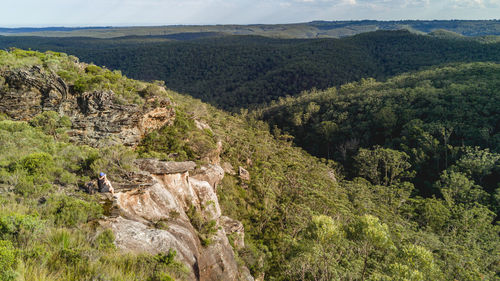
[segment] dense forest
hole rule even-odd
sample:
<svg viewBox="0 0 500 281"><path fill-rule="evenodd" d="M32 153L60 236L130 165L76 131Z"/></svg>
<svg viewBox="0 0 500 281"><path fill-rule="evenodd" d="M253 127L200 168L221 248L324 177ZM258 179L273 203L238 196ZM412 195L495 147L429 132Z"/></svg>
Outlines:
<svg viewBox="0 0 500 281"><path fill-rule="evenodd" d="M423 195L440 195L433 183L438 179L442 171L448 169L465 154L464 147L470 147L487 154L500 152L500 129L498 120L500 112L500 97L497 90L500 86L500 65L491 63L471 63L432 68L428 70L394 77L385 82L379 82L373 79L366 79L326 90L305 92L301 96L285 98L262 110L258 114L272 126L276 127L295 137L295 142L314 155L337 161L343 164L347 175L356 176L356 156L360 148L384 147L398 150L406 155L407 159L416 173L413 183L418 186ZM498 187L499 171L493 161L490 171L481 176L480 184L491 193Z"/></svg>
<svg viewBox="0 0 500 281"><path fill-rule="evenodd" d="M13 121L3 114L0 123L0 202L0 277L5 280L183 280L185 268L170 255L160 256L123 254L115 248L113 232L96 226L95 221L106 213L96 197L76 190L99 170L109 171L110 177L118 177L133 167L132 160L137 157L156 157L161 159L202 161L219 139L223 142L221 161L247 168L251 176L249 182L227 173L217 194L224 213L243 222L245 229L245 248L236 251L239 262L249 267L253 275L268 280L496 280L500 277L499 258L500 244L498 218L500 195L498 183L500 168L498 122L500 66L493 63L454 64L395 77L384 82L368 79L323 91L310 91L296 98L282 99L259 113L271 126L248 113L230 114L193 98L170 91L159 91L156 85L130 80L120 74L92 65L76 67L76 58L64 54L13 50L9 52L0 51L0 68L19 69L35 65L60 75L74 91L113 90L123 102L143 103L153 89L176 102L176 118L173 124L148 134L135 150L118 145L93 148L69 143L66 131L72 126L68 119L53 112L46 112L29 122ZM295 135L295 141L323 159L312 156L292 143L290 133ZM194 121L204 121L212 129L199 131ZM1 79L0 93L10 87Z"/></svg>
<svg viewBox="0 0 500 281"><path fill-rule="evenodd" d="M239 108L252 108L288 95L296 95L311 88L324 89L367 78L384 79L396 74L444 63L457 62L489 61L500 62L500 43L485 44L472 40L443 39L435 36L418 35L405 31L378 31L340 39L293 40L275 39L253 36L222 36L218 34L198 34L199 38L190 35L140 37L136 36L110 39L75 38L11 37L0 37L0 48L16 47L44 51L48 50L61 51L77 56L82 60L122 71L127 76L148 81L163 80L169 88L178 92L185 93L223 109L239 112Z"/></svg>

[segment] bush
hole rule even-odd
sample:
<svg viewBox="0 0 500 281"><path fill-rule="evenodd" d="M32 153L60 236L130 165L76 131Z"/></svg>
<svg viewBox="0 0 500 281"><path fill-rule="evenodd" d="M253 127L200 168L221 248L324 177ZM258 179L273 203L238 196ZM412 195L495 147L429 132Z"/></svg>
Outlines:
<svg viewBox="0 0 500 281"><path fill-rule="evenodd" d="M51 251L51 256L48 265L54 271L62 269L76 271L72 274L79 274L83 267L83 272L88 271L88 265L89 257L87 253L89 249L88 244L81 232L77 231L71 231L67 229L57 229L49 235L48 240Z"/></svg>
<svg viewBox="0 0 500 281"><path fill-rule="evenodd" d="M26 169L30 174L40 173L44 173L46 172L48 168L50 168L54 165L54 161L51 155L47 153L43 152L39 152L35 153L32 153L25 157L21 160L21 164L22 168Z"/></svg>
<svg viewBox="0 0 500 281"><path fill-rule="evenodd" d="M36 116L30 121L30 125L40 128L44 133L52 136L57 139L66 131L71 128L72 123L70 119L66 116L59 116L59 114L53 111L46 111Z"/></svg>
<svg viewBox="0 0 500 281"><path fill-rule="evenodd" d="M96 158L94 154L90 168L95 176L100 172L106 172L111 178L116 177L120 177L125 175L129 172L135 169L135 167L133 163L136 158L135 152L128 148L122 145L116 145L110 146L101 149L97 158Z"/></svg>
<svg viewBox="0 0 500 281"><path fill-rule="evenodd" d="M0 279L3 281L16 280L16 275L15 270L17 266L17 255L15 249L10 241L0 240Z"/></svg>
<svg viewBox="0 0 500 281"><path fill-rule="evenodd" d="M203 159L217 148L215 136L208 130L201 130L197 129L194 120L181 111L176 111L176 117L173 125L164 127L158 131L153 132L147 135L142 141L137 150L141 156L150 156L156 153L162 153L177 161L184 161L190 159Z"/></svg>
<svg viewBox="0 0 500 281"><path fill-rule="evenodd" d="M0 213L0 239L5 239L13 241L20 245L24 245L35 239L42 233L45 228L44 221L40 220L37 216L33 215L27 215L11 212L4 213Z"/></svg>
<svg viewBox="0 0 500 281"><path fill-rule="evenodd" d="M15 187L15 192L24 196L32 196L41 195L53 189L52 185L57 171L62 172L64 171L61 169L57 169L55 162L52 156L45 152L34 152L18 160L11 162L8 167L11 176L4 179Z"/></svg>
<svg viewBox="0 0 500 281"><path fill-rule="evenodd" d="M46 203L45 214L50 218L51 218L56 225L63 226L72 227L82 223L85 223L90 220L98 218L103 212L102 207L96 202L88 202L75 198L60 194L58 194L49 198Z"/></svg>
<svg viewBox="0 0 500 281"><path fill-rule="evenodd" d="M89 65L85 68L85 72L90 74L94 74L94 75L98 74L102 72L102 69L99 67L95 65Z"/></svg>
<svg viewBox="0 0 500 281"><path fill-rule="evenodd" d="M208 221L203 218L201 213L197 211L195 207L191 205L187 213L186 213L191 223L196 230L202 246L209 246L213 242L211 239L213 235L217 232L216 224L216 220L208 220Z"/></svg>

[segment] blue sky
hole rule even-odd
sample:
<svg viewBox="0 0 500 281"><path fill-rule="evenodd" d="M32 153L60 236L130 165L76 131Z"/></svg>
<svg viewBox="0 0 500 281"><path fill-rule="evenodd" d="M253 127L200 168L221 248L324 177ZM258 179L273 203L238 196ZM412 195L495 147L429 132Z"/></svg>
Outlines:
<svg viewBox="0 0 500 281"><path fill-rule="evenodd" d="M282 23L305 22L315 20L354 20L367 19L388 20L411 19L500 19L500 0L231 0L69 0L9 0L2 3L0 13L0 27L41 26L107 26L193 24L241 24L264 23Z"/></svg>

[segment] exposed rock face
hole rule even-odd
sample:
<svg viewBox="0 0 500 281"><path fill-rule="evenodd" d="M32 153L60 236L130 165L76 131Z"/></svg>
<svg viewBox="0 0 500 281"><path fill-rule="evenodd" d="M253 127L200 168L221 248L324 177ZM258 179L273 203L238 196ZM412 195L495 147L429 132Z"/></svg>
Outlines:
<svg viewBox="0 0 500 281"><path fill-rule="evenodd" d="M114 93L110 91L96 91L79 94L70 92L65 82L57 74L46 72L37 65L28 70L7 70L0 72L0 76L4 78L8 87L0 88L0 112L6 113L10 117L16 120L27 120L44 111L54 111L69 116L73 124L72 129L69 133L72 141L98 147L103 143L102 139L106 139L129 146L136 146L144 135L173 121L175 114L172 104L168 99L158 99L146 102L143 106L133 104L123 105L114 103Z"/></svg>
<svg viewBox="0 0 500 281"><path fill-rule="evenodd" d="M197 176L206 180L200 180L189 176L194 167L194 162L164 162L153 159L142 159L137 161L138 166L142 169L141 175L135 177L135 186L129 183L121 184L115 184L116 204L118 211L118 216L102 222L103 225L111 227L115 234L117 247L126 251L155 253L166 252L170 249L177 250L178 258L192 269L191 280L253 280L244 268L240 270L235 260L233 250L228 240L225 226L230 220L234 225L238 222L222 216L213 185L208 182L216 182L220 180L220 175L203 174L200 169ZM213 242L207 247L202 246L198 234L199 230L195 229L188 214L193 211L192 207L204 221L215 221L216 232L210 238ZM154 227L155 222L165 222L168 228L158 229Z"/></svg>
<svg viewBox="0 0 500 281"><path fill-rule="evenodd" d="M140 169L148 172L154 174L170 174L183 173L188 171L192 171L196 166L195 162L189 161L183 162L167 161L169 162L163 161L159 161L155 159L139 159L134 162Z"/></svg>
<svg viewBox="0 0 500 281"><path fill-rule="evenodd" d="M22 120L26 120L31 118L42 111L47 110L51 110L59 112L59 104L68 97L68 87L64 81L56 75L51 73L47 73L37 66L35 66L30 69L10 70L0 71L0 76L3 77L7 86L0 90L0 111L5 113L11 117Z"/></svg>

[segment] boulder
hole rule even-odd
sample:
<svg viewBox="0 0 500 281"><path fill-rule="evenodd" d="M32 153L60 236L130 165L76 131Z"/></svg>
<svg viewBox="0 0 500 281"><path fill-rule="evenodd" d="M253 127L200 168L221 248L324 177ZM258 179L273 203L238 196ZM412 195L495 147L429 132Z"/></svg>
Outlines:
<svg viewBox="0 0 500 281"><path fill-rule="evenodd" d="M232 175L236 175L236 171L235 173L233 166L228 162L223 162L221 166L223 169L225 173Z"/></svg>
<svg viewBox="0 0 500 281"><path fill-rule="evenodd" d="M241 180L246 182L250 181L250 173L244 168L240 166L239 167L239 176Z"/></svg>

